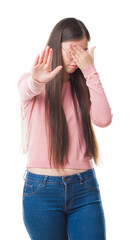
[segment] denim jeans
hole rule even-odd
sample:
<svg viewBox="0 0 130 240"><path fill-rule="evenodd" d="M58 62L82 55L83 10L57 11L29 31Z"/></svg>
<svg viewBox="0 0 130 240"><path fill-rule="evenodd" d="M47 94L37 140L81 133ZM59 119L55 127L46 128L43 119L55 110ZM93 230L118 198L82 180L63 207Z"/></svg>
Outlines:
<svg viewBox="0 0 130 240"><path fill-rule="evenodd" d="M23 215L23 221L29 236L33 240L106 240L106 232L105 217L102 202L99 186L94 167L92 168L80 173L75 174L66 176L56 176L42 175L29 172L26 168L26 176L24 175L24 182L22 199Z"/></svg>

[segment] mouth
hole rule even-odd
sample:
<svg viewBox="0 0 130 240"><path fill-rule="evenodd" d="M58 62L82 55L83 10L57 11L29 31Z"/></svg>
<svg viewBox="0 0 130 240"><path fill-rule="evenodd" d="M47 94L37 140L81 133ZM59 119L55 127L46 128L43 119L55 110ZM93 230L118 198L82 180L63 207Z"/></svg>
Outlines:
<svg viewBox="0 0 130 240"><path fill-rule="evenodd" d="M70 65L71 67L76 68L77 68L77 65Z"/></svg>

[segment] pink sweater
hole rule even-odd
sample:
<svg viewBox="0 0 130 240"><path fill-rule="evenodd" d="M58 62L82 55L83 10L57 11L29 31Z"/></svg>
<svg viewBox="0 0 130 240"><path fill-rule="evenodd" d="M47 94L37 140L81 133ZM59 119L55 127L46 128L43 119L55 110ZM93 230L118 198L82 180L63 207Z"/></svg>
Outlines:
<svg viewBox="0 0 130 240"><path fill-rule="evenodd" d="M45 99L45 83L39 83L36 79L32 78L31 73L26 73L21 76L18 82L18 90L20 95L20 99L24 110L24 114L26 121L28 133L28 159L26 167L50 168L48 157L48 148L45 127L44 121L45 111L44 101ZM92 158L88 156L89 157L84 158L85 146L85 142L82 134L79 136L77 125L71 94L70 83L69 81L63 83L62 95L63 107L66 116L69 132L69 138L70 142L68 158L69 162L64 168L84 169L88 169L93 168ZM113 115L103 88L96 70L94 64L85 68L82 72L86 80L86 83L89 89L90 95L91 104L90 113L91 121L97 126L102 127L106 127L111 123ZM79 137L81 142L81 151L79 144Z"/></svg>

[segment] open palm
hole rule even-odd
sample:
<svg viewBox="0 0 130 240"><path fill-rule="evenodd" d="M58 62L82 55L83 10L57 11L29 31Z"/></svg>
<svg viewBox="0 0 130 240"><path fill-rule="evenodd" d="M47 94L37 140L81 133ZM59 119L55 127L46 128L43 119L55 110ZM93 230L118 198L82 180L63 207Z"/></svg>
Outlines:
<svg viewBox="0 0 130 240"><path fill-rule="evenodd" d="M48 45L46 48L46 49L43 50L40 55L38 54L33 64L31 71L32 77L39 81L40 82L47 82L51 80L59 73L62 68L62 66L60 66L56 67L52 72L51 67L51 65L53 53L52 47L51 49Z"/></svg>

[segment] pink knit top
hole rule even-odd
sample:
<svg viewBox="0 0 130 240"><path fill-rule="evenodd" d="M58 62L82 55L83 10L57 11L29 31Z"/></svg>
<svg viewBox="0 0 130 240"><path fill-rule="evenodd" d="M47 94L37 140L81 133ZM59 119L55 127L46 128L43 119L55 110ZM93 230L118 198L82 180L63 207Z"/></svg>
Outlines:
<svg viewBox="0 0 130 240"><path fill-rule="evenodd" d="M26 167L50 168L49 162L48 149L48 144L44 120L45 114L45 83L39 82L31 76L31 73L25 73L19 78L18 83L18 88L21 104L22 102L24 117L25 117L28 134L28 150L27 163ZM64 168L81 169L88 169L93 168L93 159L89 156L84 158L85 148L85 143L82 131L79 136L79 134L71 93L70 85L70 81L66 82L63 82L62 95L62 103L68 126L69 134L69 149L68 158L69 162L65 166ZM91 102L90 115L91 121L97 126L102 127L106 127L111 123L113 115L103 88L100 80L99 75L95 68L94 64L93 64L82 70L82 72L86 80L86 83L89 89ZM80 150L79 139L80 138L81 148ZM52 161L52 169L54 167Z"/></svg>

